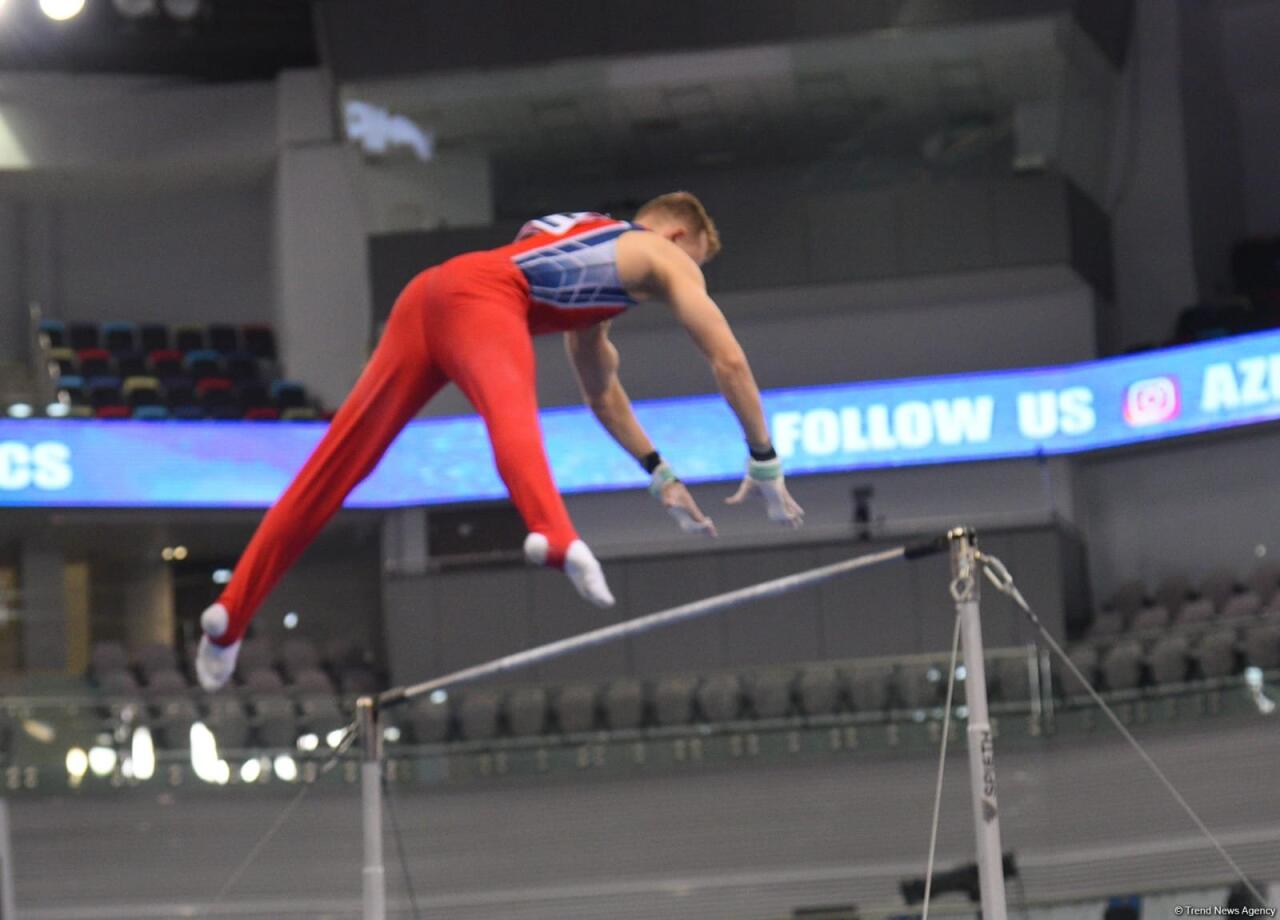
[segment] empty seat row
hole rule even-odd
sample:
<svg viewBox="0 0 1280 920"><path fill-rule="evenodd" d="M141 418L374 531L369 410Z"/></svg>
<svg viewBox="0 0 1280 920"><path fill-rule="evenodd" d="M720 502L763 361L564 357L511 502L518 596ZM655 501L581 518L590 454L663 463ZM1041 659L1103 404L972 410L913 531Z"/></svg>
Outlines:
<svg viewBox="0 0 1280 920"><path fill-rule="evenodd" d="M72 406L88 406L95 409L105 406L125 406L132 409L142 406L164 406L171 409L189 405L199 405L208 410L223 406L234 406L243 414L253 409L271 408L281 411L293 408L308 408L306 392L302 385L292 381L276 380L269 387L256 381L236 382L226 378L207 378L196 380L184 377L159 379L147 376L136 376L123 379L113 376L99 376L86 379L78 376L63 377L59 384L60 398Z"/></svg>
<svg viewBox="0 0 1280 920"><path fill-rule="evenodd" d="M1273 597L1269 604L1265 604L1261 596L1252 591L1231 595L1218 610L1209 599L1203 598L1187 601L1175 613L1162 604L1141 607L1127 617L1115 610L1104 610L1097 614L1089 629L1089 638L1094 639L1117 636L1126 633L1144 633L1174 627L1190 630L1203 628L1218 623L1234 623L1261 617L1280 616L1280 596Z"/></svg>
<svg viewBox="0 0 1280 920"><path fill-rule="evenodd" d="M275 337L271 327L259 324L236 325L221 323L199 326L186 325L173 328L163 324L152 323L112 322L101 324L86 322L65 323L54 319L45 319L40 322L39 334L45 349L66 348L74 349L102 348L112 353L159 350L173 348L183 353L209 349L222 354L244 351L257 357L274 359L276 355Z"/></svg>
<svg viewBox="0 0 1280 920"><path fill-rule="evenodd" d="M171 349L162 349L147 353L137 352L113 353L97 348L74 351L64 348L49 349L46 357L51 375L59 379L69 376L121 376L187 377L195 381L209 377L226 377L235 381L267 380L275 378L277 367L275 361L243 353L222 354L208 349L184 353Z"/></svg>
<svg viewBox="0 0 1280 920"><path fill-rule="evenodd" d="M1132 616L1145 607L1163 607L1176 616L1186 603L1206 600L1215 611L1222 611L1237 595L1250 593L1257 596L1264 606L1280 593L1280 561L1265 560L1256 564L1250 574L1243 578L1231 571L1222 569L1212 572L1195 584L1183 575L1171 575L1161 579L1150 592L1142 581L1134 580L1122 584L1110 595L1104 607L1126 617Z"/></svg>

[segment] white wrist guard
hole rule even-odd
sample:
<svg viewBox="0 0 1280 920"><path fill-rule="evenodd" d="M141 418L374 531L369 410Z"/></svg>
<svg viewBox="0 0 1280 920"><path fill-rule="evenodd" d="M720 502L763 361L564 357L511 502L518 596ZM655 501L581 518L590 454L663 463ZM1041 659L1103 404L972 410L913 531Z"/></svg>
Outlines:
<svg viewBox="0 0 1280 920"><path fill-rule="evenodd" d="M656 498L661 499L663 490L668 483L680 481L671 466L664 461L653 470L648 490Z"/></svg>

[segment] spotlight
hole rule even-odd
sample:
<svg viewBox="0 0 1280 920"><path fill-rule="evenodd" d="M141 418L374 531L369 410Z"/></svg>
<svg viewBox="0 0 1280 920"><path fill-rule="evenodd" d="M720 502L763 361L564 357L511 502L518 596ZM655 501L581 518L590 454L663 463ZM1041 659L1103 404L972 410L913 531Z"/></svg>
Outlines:
<svg viewBox="0 0 1280 920"><path fill-rule="evenodd" d="M441 705L447 702L448 698L447 690L439 689L432 692L429 696L430 702L437 705Z"/></svg>
<svg viewBox="0 0 1280 920"><path fill-rule="evenodd" d="M174 551L172 547L164 547L161 552L162 559L165 561L173 561L174 557Z"/></svg>
<svg viewBox="0 0 1280 920"><path fill-rule="evenodd" d="M40 7L45 16L56 21L64 21L69 20L81 13L85 5L85 0L40 0Z"/></svg>
<svg viewBox="0 0 1280 920"><path fill-rule="evenodd" d="M1245 675L1246 686L1253 701L1262 715L1270 715L1274 713L1277 707L1277 703L1265 694L1264 676L1262 670L1254 665L1245 669Z"/></svg>
<svg viewBox="0 0 1280 920"><path fill-rule="evenodd" d="M176 546L173 551L173 556L174 560L179 561L185 560L188 555L188 549L184 546Z"/></svg>
<svg viewBox="0 0 1280 920"><path fill-rule="evenodd" d="M46 408L45 413L48 418L64 418L69 414L70 408L67 404L60 402L55 402L49 404Z"/></svg>
<svg viewBox="0 0 1280 920"><path fill-rule="evenodd" d="M390 743L395 743L401 740L402 734L399 727L393 725L385 727L383 734L384 740Z"/></svg>
<svg viewBox="0 0 1280 920"><path fill-rule="evenodd" d="M326 742L331 749L336 749L346 737L346 728L341 728L330 731L326 736Z"/></svg>
<svg viewBox="0 0 1280 920"><path fill-rule="evenodd" d="M230 582L232 575L232 570L225 568L215 569L212 575L212 580L214 584L225 585Z"/></svg>
<svg viewBox="0 0 1280 920"><path fill-rule="evenodd" d="M136 779L146 781L154 777L156 762L153 738L147 726L138 726L133 733L131 741L131 758L133 766L133 774Z"/></svg>
<svg viewBox="0 0 1280 920"><path fill-rule="evenodd" d="M77 746L68 750L66 757L66 767L68 774L72 780L77 782L83 778L89 769L89 760L85 751Z"/></svg>
<svg viewBox="0 0 1280 920"><path fill-rule="evenodd" d="M276 776L281 780L287 782L293 782L297 780L298 776L298 770L296 762L293 758L288 755L280 754L275 759L273 765Z"/></svg>
<svg viewBox="0 0 1280 920"><path fill-rule="evenodd" d="M307 733L298 737L296 744L298 750L307 753L317 750L319 743L319 738L317 734L313 733Z"/></svg>
<svg viewBox="0 0 1280 920"><path fill-rule="evenodd" d="M243 764L240 770L240 778L244 783L249 784L256 783L262 775L262 765L256 758L247 761Z"/></svg>
<svg viewBox="0 0 1280 920"><path fill-rule="evenodd" d="M299 620L299 615L295 612L292 611L285 614L283 618L283 624L285 629L292 630L297 627Z"/></svg>
<svg viewBox="0 0 1280 920"><path fill-rule="evenodd" d="M117 763L117 755L114 749L101 746L95 746L88 752L88 762L89 768L97 777L104 777L110 775Z"/></svg>
<svg viewBox="0 0 1280 920"><path fill-rule="evenodd" d="M31 405L21 402L9 405L8 414L11 418L20 419L30 418L33 413L33 409Z"/></svg>

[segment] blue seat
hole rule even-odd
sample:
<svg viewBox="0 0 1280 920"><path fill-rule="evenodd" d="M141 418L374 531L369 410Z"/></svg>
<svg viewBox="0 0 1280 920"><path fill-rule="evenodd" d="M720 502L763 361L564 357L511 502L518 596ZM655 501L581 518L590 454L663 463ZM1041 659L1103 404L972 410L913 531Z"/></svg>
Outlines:
<svg viewBox="0 0 1280 920"><path fill-rule="evenodd" d="M184 368L189 375L197 380L207 377L216 377L222 375L222 361L221 356L218 352L208 349L202 349L187 353L183 360Z"/></svg>
<svg viewBox="0 0 1280 920"><path fill-rule="evenodd" d="M273 403L280 409L305 407L306 402L306 395L304 387L297 382L285 380L277 380L272 382L270 391Z"/></svg>
<svg viewBox="0 0 1280 920"><path fill-rule="evenodd" d="M38 332L45 348L58 348L65 347L67 343L67 334L65 325L62 321L54 319L44 319L40 322Z"/></svg>
<svg viewBox="0 0 1280 920"><path fill-rule="evenodd" d="M131 322L115 321L102 324L101 333L101 339L104 347L114 354L136 351L138 344L139 331L137 324Z"/></svg>
<svg viewBox="0 0 1280 920"><path fill-rule="evenodd" d="M159 405L140 405L133 408L133 418L140 420L166 420L170 417L170 413L166 407Z"/></svg>
<svg viewBox="0 0 1280 920"><path fill-rule="evenodd" d="M58 382L58 391L65 394L72 404L85 403L85 380L78 375L63 375Z"/></svg>
<svg viewBox="0 0 1280 920"><path fill-rule="evenodd" d="M123 404L120 378L113 376L101 375L90 378L88 382L88 394L90 404L96 408L119 405Z"/></svg>
<svg viewBox="0 0 1280 920"><path fill-rule="evenodd" d="M140 326L140 347L142 351L149 354L154 351L169 349L170 345L170 336L168 327L162 324L154 323L147 323Z"/></svg>
<svg viewBox="0 0 1280 920"><path fill-rule="evenodd" d="M230 354L239 350L240 346L240 336L236 327L228 324L210 324L207 329L207 339L209 348L223 354Z"/></svg>
<svg viewBox="0 0 1280 920"><path fill-rule="evenodd" d="M173 409L172 414L173 418L179 420L203 420L206 416L203 408L197 405L182 405Z"/></svg>
<svg viewBox="0 0 1280 920"><path fill-rule="evenodd" d="M89 348L97 348L100 344L100 335L98 326L94 323L77 322L71 324L67 327L68 341L67 345L76 351Z"/></svg>

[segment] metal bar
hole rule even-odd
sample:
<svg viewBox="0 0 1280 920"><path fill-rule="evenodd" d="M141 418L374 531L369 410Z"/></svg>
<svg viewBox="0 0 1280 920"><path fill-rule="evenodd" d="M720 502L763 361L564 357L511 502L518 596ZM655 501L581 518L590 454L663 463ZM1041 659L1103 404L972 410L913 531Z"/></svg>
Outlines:
<svg viewBox="0 0 1280 920"><path fill-rule="evenodd" d="M16 917L14 889L13 857L7 801L0 799L0 920L11 920Z"/></svg>
<svg viewBox="0 0 1280 920"><path fill-rule="evenodd" d="M957 529L951 533L952 584L951 589L960 620L964 655L966 702L968 713L967 734L976 842L983 920L1006 920L1007 916L995 775L993 742L989 718L979 604L979 573L976 556L976 537L971 530Z"/></svg>
<svg viewBox="0 0 1280 920"><path fill-rule="evenodd" d="M946 545L946 538L913 545L893 548L739 589L563 639L410 686L390 689L378 696L377 705L381 708L400 704L437 690L528 667L584 649L648 631L654 628L688 620L758 600L811 586L849 572L900 559L913 559L943 551Z"/></svg>
<svg viewBox="0 0 1280 920"><path fill-rule="evenodd" d="M386 920L386 891L382 821L382 743L376 701L373 697L367 696L357 700L357 729L362 752L361 763L362 813L364 861L362 884L363 898L363 920Z"/></svg>

